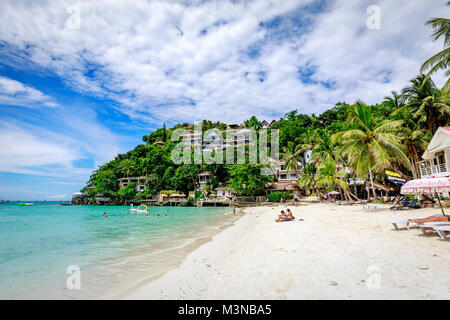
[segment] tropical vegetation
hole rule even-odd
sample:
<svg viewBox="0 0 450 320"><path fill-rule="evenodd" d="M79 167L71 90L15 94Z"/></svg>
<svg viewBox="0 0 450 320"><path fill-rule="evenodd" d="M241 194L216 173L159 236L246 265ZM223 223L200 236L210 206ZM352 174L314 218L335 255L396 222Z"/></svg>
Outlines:
<svg viewBox="0 0 450 320"><path fill-rule="evenodd" d="M400 92L394 91L377 104L368 105L361 101L350 104L339 101L334 107L316 115L300 114L301 108L294 108L271 126L268 130L278 129L281 154L286 170L299 173L298 186L307 194L336 191L349 200L376 195L376 183L386 185L385 170L395 171L406 179L420 177L418 162L432 136L439 126L450 126L450 78L442 88L438 88L430 76L441 69L449 76L450 47L450 19L434 18L427 22L433 29L433 40L444 39L444 49L423 63L419 73ZM233 193L246 196L265 195L265 187L277 178L261 174L262 164L248 164L248 154L246 164L173 164L171 154L176 142L170 140L175 129L193 130L193 124L179 123L168 129L165 125L143 137L143 143L99 167L92 175L83 191L90 197L103 196L122 202L132 199L148 199L165 190L175 190L188 196L189 191L199 190L199 173L207 170L215 176L201 192L197 192L191 199L205 196L220 184L226 184ZM137 194L132 184L120 189L119 179L133 176L146 176L146 189ZM227 124L203 119L202 130L214 129L227 130ZM241 128L262 128L261 120L253 116L241 124ZM369 192L356 189L357 180L368 181ZM280 194L272 195L269 199L277 199ZM307 152L312 155L310 159L304 158Z"/></svg>

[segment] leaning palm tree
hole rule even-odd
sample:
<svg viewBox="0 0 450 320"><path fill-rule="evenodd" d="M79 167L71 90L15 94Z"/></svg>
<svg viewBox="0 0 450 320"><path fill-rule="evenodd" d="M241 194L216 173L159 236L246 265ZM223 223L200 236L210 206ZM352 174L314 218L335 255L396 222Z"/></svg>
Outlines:
<svg viewBox="0 0 450 320"><path fill-rule="evenodd" d="M450 19L444 18L432 18L426 22L426 25L431 25L434 30L432 36L434 41L438 41L442 36L444 39L444 49L433 56L424 62L420 69L421 74L422 73L429 69L429 70L426 76L428 79L432 74L441 69L446 70L446 76L450 76L450 71L448 68L450 64ZM443 88L445 91L449 91L450 87L450 77L445 84ZM445 5L450 6L450 1Z"/></svg>
<svg viewBox="0 0 450 320"><path fill-rule="evenodd" d="M352 126L349 130L338 133L333 136L333 141L339 141L342 145L341 153L346 156L357 176L363 178L369 175L372 191L375 196L375 189L373 179L373 175L374 171L381 171L390 167L390 163L391 157L394 157L406 167L409 168L410 164L409 160L401 149L401 139L397 134L400 130L402 124L402 120L388 120L382 121L374 116L368 107L362 102L358 101L349 110L348 120Z"/></svg>

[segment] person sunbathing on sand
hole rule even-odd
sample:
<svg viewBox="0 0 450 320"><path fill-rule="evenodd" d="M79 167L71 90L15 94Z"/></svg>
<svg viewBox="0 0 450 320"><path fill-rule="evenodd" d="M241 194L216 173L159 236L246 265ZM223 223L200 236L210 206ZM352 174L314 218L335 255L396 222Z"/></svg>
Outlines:
<svg viewBox="0 0 450 320"><path fill-rule="evenodd" d="M290 209L288 207L287 212L287 217L291 220L295 219L295 218L292 213Z"/></svg>
<svg viewBox="0 0 450 320"><path fill-rule="evenodd" d="M284 211L283 209L280 214L276 220L277 222L280 221L285 221L283 220L287 217L285 212Z"/></svg>
<svg viewBox="0 0 450 320"><path fill-rule="evenodd" d="M288 214L287 216L283 209L281 212L281 213L275 221L278 222L291 221L292 219L291 217L290 219ZM290 211L289 208L288 211ZM292 217L292 212L291 215Z"/></svg>
<svg viewBox="0 0 450 320"><path fill-rule="evenodd" d="M409 222L418 223L416 224L421 224L429 222L449 222L450 220L450 216L447 216L443 215L441 216L432 216L420 219L408 219Z"/></svg>

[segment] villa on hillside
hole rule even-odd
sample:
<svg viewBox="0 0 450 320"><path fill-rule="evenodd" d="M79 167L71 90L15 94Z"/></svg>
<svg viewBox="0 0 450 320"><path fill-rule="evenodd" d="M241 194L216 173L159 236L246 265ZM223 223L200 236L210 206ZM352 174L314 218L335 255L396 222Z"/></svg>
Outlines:
<svg viewBox="0 0 450 320"><path fill-rule="evenodd" d="M201 131L197 130L192 130L188 131L181 135L183 142L188 145L188 148L193 147L198 150L201 149L202 153L210 152L220 150L224 150L230 147L236 148L245 145L249 145L252 139L251 134L252 133L251 129L245 128L241 128L236 124L229 124L228 137L223 137L221 132L217 130L217 132L212 131L205 135Z"/></svg>
<svg viewBox="0 0 450 320"><path fill-rule="evenodd" d="M286 170L285 163L284 161L278 161L276 165L277 170L276 174L278 181L274 183L268 184L266 187L266 193L279 192L291 192L295 195L300 196L301 189L298 185L297 181L300 177L300 173L292 170ZM299 171L303 168L301 162L298 162L299 167Z"/></svg>
<svg viewBox="0 0 450 320"><path fill-rule="evenodd" d="M285 163L284 161L279 161L277 167L277 175L278 181L296 181L298 180L300 176L300 172L303 168L302 162L298 162L299 169L298 171L290 170L286 170Z"/></svg>
<svg viewBox="0 0 450 320"><path fill-rule="evenodd" d="M139 177L130 177L118 179L119 183L119 187L122 188L126 187L127 185L131 183L135 183L136 184L135 191L137 192L141 192L145 190L146 188L147 177L143 176Z"/></svg>
<svg viewBox="0 0 450 320"><path fill-rule="evenodd" d="M211 180L215 176L210 172L206 171L204 172L203 172L198 175L199 177L199 184L200 188L202 188L206 186Z"/></svg>
<svg viewBox="0 0 450 320"><path fill-rule="evenodd" d="M418 163L420 169L421 177L423 178L432 176L437 177L450 177L450 127L439 127L435 133L426 150L422 156L424 160Z"/></svg>

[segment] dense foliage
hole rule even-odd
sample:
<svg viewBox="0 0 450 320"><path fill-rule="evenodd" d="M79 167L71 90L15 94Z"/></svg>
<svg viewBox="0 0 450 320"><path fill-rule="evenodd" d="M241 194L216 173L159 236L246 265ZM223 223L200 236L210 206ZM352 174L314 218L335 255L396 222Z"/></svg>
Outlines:
<svg viewBox="0 0 450 320"><path fill-rule="evenodd" d="M281 200L282 199L286 200L293 199L293 195L291 193L287 192L273 192L267 195L267 199L271 202L280 202Z"/></svg>

